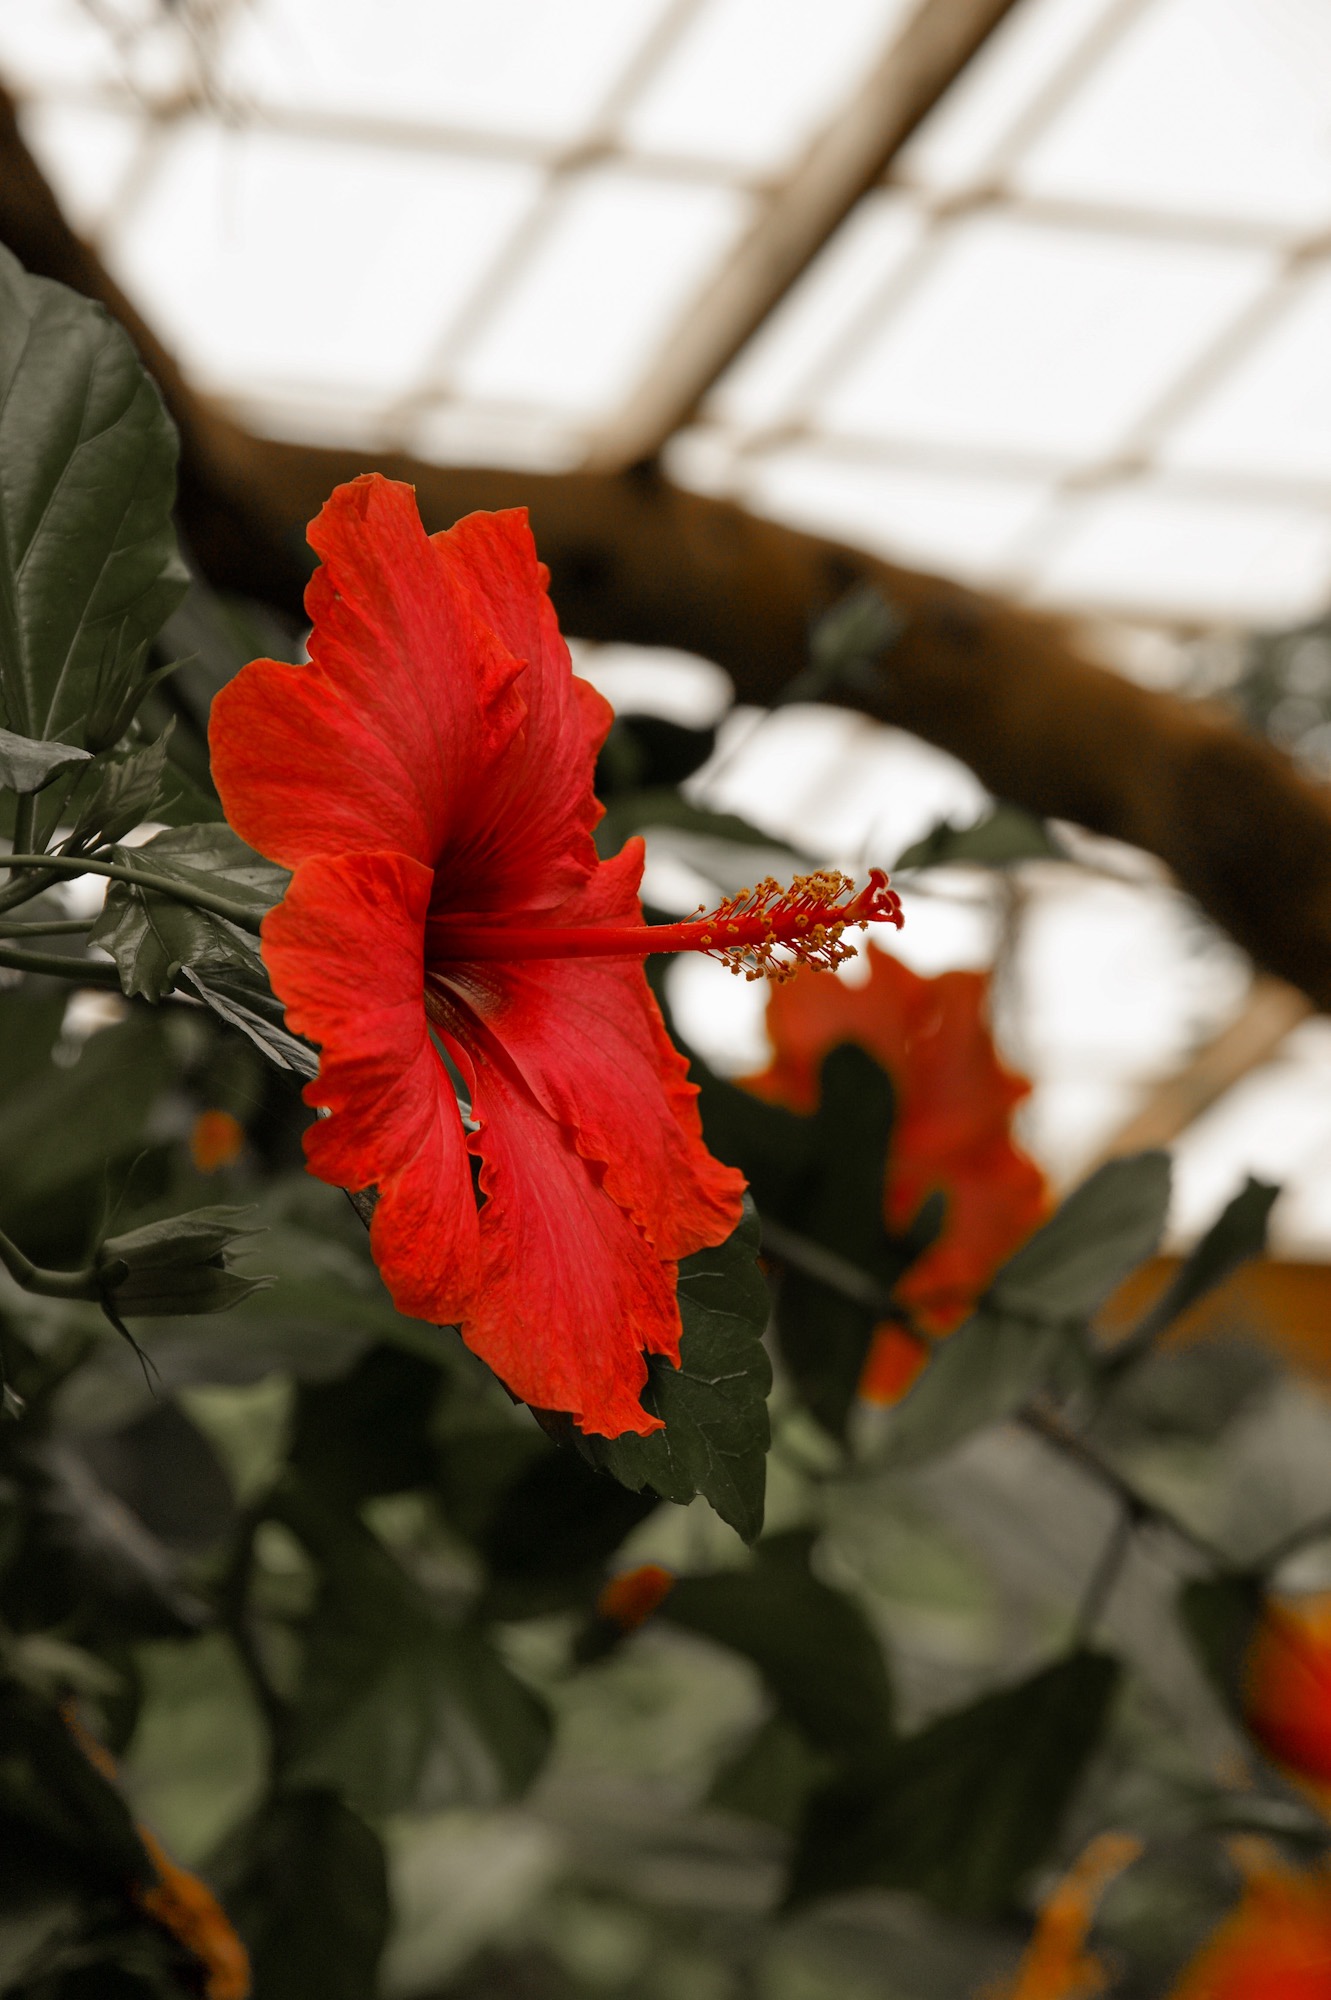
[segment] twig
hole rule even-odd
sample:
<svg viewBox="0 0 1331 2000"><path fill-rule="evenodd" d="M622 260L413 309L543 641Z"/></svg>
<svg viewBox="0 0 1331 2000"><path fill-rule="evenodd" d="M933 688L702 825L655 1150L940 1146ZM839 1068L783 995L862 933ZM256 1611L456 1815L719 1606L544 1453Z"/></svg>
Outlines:
<svg viewBox="0 0 1331 2000"><path fill-rule="evenodd" d="M1074 1645L1084 1644L1090 1639L1099 1623L1132 1545L1139 1522L1137 1511L1120 1502L1110 1534L1088 1581L1074 1620Z"/></svg>
<svg viewBox="0 0 1331 2000"><path fill-rule="evenodd" d="M232 901L205 888L185 884L177 878L161 877L123 862L106 862L84 857L11 853L0 856L0 867L7 869L29 869L45 871L52 876L94 874L165 895L174 900L223 918L253 935L259 935L262 918L249 907ZM36 894L50 883L43 883L29 893Z"/></svg>
<svg viewBox="0 0 1331 2000"><path fill-rule="evenodd" d="M1017 1424L1047 1442L1111 1491L1131 1518L1133 1526L1148 1522L1161 1526L1205 1556L1210 1563L1222 1569L1232 1568L1230 1557L1158 1503L1143 1495L1081 1435L1065 1424L1059 1416L1037 1404L1030 1404L1017 1413Z"/></svg>

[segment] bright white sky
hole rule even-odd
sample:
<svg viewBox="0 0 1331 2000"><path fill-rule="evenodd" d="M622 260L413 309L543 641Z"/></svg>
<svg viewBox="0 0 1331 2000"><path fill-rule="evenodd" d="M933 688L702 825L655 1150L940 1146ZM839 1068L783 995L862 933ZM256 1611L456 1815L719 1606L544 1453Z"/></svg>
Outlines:
<svg viewBox="0 0 1331 2000"><path fill-rule="evenodd" d="M1048 605L1152 628L1295 622L1331 599L1331 9L1328 0L1024 0L665 453L674 476L788 520ZM553 467L579 464L707 299L735 246L921 0L329 0L0 0L0 75L21 97L25 130L72 217L200 385L273 434L407 449L435 459ZM1243 998L1247 969L1169 889L1122 856L1123 882L1041 867L1025 874L1022 941L1005 966L1001 1021L1013 1056L1037 1078L1027 1134L1053 1171L1066 1176ZM887 862L939 816L974 817L979 789L952 761L855 718L797 711L774 718L701 789L842 863ZM1183 1141L1178 1225L1191 1231L1249 1165L1292 1181L1280 1228L1291 1247L1331 1249L1331 1027L1315 1023ZM900 951L923 970L991 961L1005 888L979 875L911 895ZM754 997L702 964L679 975L690 1030L738 1067L762 1050ZM665 701L707 707L706 679L664 662ZM698 878L662 849L658 890L688 900ZM1177 656L1159 639L1120 652L1166 680ZM605 648L590 666L613 688L624 664Z"/></svg>

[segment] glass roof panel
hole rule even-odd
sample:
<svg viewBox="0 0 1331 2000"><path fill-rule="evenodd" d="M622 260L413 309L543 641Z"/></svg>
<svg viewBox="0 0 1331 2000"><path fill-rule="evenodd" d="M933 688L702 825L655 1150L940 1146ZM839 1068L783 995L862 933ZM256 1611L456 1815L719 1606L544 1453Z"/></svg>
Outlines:
<svg viewBox="0 0 1331 2000"><path fill-rule="evenodd" d="M1165 464L1224 472L1286 475L1320 481L1331 493L1331 271L1324 266L1311 273L1263 339L1248 352L1167 439L1160 456Z"/></svg>
<svg viewBox="0 0 1331 2000"><path fill-rule="evenodd" d="M456 312L535 197L537 171L518 164L358 146L350 148L256 130L232 132L205 120L189 120L169 133L143 195L108 237L107 257L116 275L198 381L221 391L352 389L389 395L410 387L447 319Z"/></svg>
<svg viewBox="0 0 1331 2000"><path fill-rule="evenodd" d="M172 90L191 72L198 53L208 45L213 21L223 13L226 0L193 6L188 20L179 19L155 0L109 0L95 8L82 0L0 0L0 65L11 88L19 90L120 85L137 90Z"/></svg>
<svg viewBox="0 0 1331 2000"><path fill-rule="evenodd" d="M639 149L707 160L749 173L774 173L791 164L877 56L911 0L711 0L693 18L621 125L623 137Z"/></svg>
<svg viewBox="0 0 1331 2000"><path fill-rule="evenodd" d="M1080 53L1094 29L1124 11L1124 0L1027 0L1009 13L965 73L946 94L893 164L893 177L946 193L986 180L994 161L1041 95Z"/></svg>
<svg viewBox="0 0 1331 2000"><path fill-rule="evenodd" d="M335 5L326 0L251 0L238 21L224 71L227 88L262 106L428 122L480 133L494 132L564 144L582 135L662 14L669 0L497 0L375 0L375 4Z"/></svg>
<svg viewBox="0 0 1331 2000"><path fill-rule="evenodd" d="M1250 220L1292 230L1322 227L1331 219L1331 150L1327 143L1327 78L1331 68L1331 11L1322 0L1155 0L1134 19L1022 160L1014 176L1016 185L1032 192L1231 220Z"/></svg>
<svg viewBox="0 0 1331 2000"><path fill-rule="evenodd" d="M761 509L818 532L840 534L889 558L952 572L971 581L1001 577L1009 549L1041 516L1054 491L1049 480L973 476L853 458L813 443L764 454L745 465L733 483Z"/></svg>
<svg viewBox="0 0 1331 2000"><path fill-rule="evenodd" d="M1144 483L1085 500L1070 517L1066 534L1038 575L1037 596L1051 603L1116 606L1137 613L1188 615L1260 623L1294 622L1323 608L1331 588L1331 512L1311 507L1184 496Z"/></svg>
<svg viewBox="0 0 1331 2000"><path fill-rule="evenodd" d="M1216 329L1251 302L1272 268L1265 254L1030 223L998 213L965 218L941 242L936 265L821 402L818 413L831 429L846 434L1073 456L1108 451Z"/></svg>
<svg viewBox="0 0 1331 2000"><path fill-rule="evenodd" d="M920 239L925 219L916 204L898 194L873 194L858 204L850 218L722 377L708 402L708 413L750 428L778 425L791 417L807 384L849 328L880 297Z"/></svg>
<svg viewBox="0 0 1331 2000"><path fill-rule="evenodd" d="M613 412L642 377L710 271L732 243L749 212L749 202L736 191L607 168L571 180L537 244L493 314L486 319L455 374L459 392L482 401L534 405L556 412L592 417Z"/></svg>
<svg viewBox="0 0 1331 2000"><path fill-rule="evenodd" d="M23 135L57 194L64 212L77 232L91 237L121 202L131 168L138 157L147 127L145 121L128 109L35 102L24 108L21 119Z"/></svg>

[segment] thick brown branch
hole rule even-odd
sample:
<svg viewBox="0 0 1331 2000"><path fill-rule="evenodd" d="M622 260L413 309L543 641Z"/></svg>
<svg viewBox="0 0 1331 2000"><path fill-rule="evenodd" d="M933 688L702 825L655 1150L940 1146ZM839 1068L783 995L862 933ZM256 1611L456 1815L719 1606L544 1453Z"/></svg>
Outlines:
<svg viewBox="0 0 1331 2000"><path fill-rule="evenodd" d="M708 656L730 671L741 699L768 702L805 663L809 619L860 581L875 585L907 616L906 630L871 688L843 699L958 756L998 795L1140 846L1164 860L1199 903L1268 969L1302 988L1320 1007L1331 1007L1331 803L1280 754L1207 709L1137 687L1081 657L1059 626L1032 613L677 488L653 473L547 475L427 466L407 459L302 447L251 436L195 394L94 257L70 232L10 119L0 118L0 234L30 267L100 299L128 325L161 384L182 432L181 520L198 562L213 581L295 609L306 568L302 530L335 483L373 467L415 483L428 526L442 526L474 508L527 505L566 629L590 638L679 647Z"/></svg>

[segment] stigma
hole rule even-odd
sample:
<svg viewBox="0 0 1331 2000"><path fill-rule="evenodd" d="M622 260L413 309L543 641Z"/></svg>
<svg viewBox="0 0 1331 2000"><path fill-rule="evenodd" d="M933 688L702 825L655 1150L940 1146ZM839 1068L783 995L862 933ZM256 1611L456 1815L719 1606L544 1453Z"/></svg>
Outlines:
<svg viewBox="0 0 1331 2000"><path fill-rule="evenodd" d="M658 953L700 952L723 963L737 976L783 982L803 965L832 970L855 955L847 934L876 922L903 924L901 905L883 869L871 869L866 886L858 891L852 878L834 869L798 876L785 888L770 876L724 900L716 909L677 923L650 925L642 923L567 925L478 914L439 914L426 919L426 973L445 974L448 967L468 962L594 956L644 957Z"/></svg>

